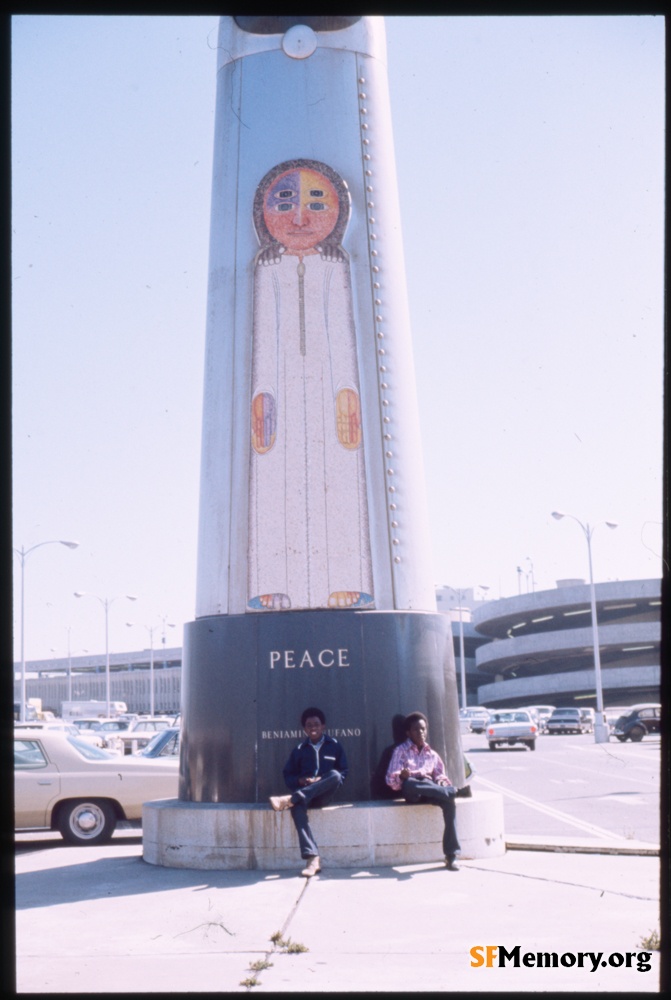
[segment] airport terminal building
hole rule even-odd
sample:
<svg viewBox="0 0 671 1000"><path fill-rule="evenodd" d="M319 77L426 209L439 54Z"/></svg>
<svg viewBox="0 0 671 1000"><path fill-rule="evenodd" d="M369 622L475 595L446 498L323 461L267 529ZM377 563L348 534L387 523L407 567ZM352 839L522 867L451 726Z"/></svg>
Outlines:
<svg viewBox="0 0 671 1000"><path fill-rule="evenodd" d="M493 600L476 600L472 591L456 591L448 587L437 587L437 608L451 617L460 701L462 664L468 704L498 707L538 704L596 707L593 640L589 586L583 580L559 580L556 588ZM597 583L595 587L604 704L613 706L660 700L661 674L661 580L655 579ZM59 714L63 700L106 700L105 654L27 662L26 698L41 698L43 708ZM149 711L151 650L145 649L133 653L110 653L110 699L126 702L129 711ZM161 647L153 651L155 712L174 714L180 710L182 649ZM19 697L21 664L15 664L15 698Z"/></svg>

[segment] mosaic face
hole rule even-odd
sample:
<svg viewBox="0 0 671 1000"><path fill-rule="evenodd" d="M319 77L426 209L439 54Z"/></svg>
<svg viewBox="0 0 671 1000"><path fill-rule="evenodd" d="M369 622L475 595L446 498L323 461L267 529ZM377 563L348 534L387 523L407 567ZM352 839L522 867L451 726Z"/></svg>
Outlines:
<svg viewBox="0 0 671 1000"><path fill-rule="evenodd" d="M277 178L267 192L264 202L264 219L269 232L277 241L287 248L288 253L298 253L313 249L330 235L337 222L339 210L338 195L332 183L320 172L307 168L288 170Z"/></svg>

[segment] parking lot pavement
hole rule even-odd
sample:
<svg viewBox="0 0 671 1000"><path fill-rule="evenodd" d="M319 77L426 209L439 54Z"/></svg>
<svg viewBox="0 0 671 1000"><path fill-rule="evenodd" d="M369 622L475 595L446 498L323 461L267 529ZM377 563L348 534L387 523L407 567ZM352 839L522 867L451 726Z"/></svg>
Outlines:
<svg viewBox="0 0 671 1000"><path fill-rule="evenodd" d="M17 856L17 990L22 993L246 992L245 980L256 979L255 992L521 991L657 992L659 988L659 952L651 953L649 971L640 971L626 953L641 953L640 938L659 928L658 903L659 858L572 854L516 850L494 860L461 862L459 873L449 873L439 864L363 870L329 869L326 857L322 874L309 882L293 873L196 871L159 868L143 862L140 838L117 835L110 845L98 848L35 844ZM523 953L557 953L558 968L505 965L474 967L470 949L489 946L512 950L518 944ZM292 954L270 942L274 932L308 950ZM587 952L603 953L592 973L590 958L570 966L573 956ZM254 974L251 962L273 963Z"/></svg>

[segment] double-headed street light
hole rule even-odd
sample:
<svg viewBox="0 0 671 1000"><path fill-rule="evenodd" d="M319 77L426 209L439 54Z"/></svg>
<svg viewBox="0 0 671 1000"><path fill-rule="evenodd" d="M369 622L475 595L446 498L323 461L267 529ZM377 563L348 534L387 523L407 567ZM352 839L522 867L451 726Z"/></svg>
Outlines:
<svg viewBox="0 0 671 1000"><path fill-rule="evenodd" d="M600 653L595 592L592 563L591 540L596 525L591 527L588 522L584 524L574 515L560 511L552 511L552 517L557 520L568 517L575 521L580 527L584 534L587 542L588 554L591 610L595 680L597 706L594 730L595 743L609 742L609 729L603 714L603 700ZM607 521L598 523L605 523L611 530L618 527L617 522Z"/></svg>
<svg viewBox="0 0 671 1000"><path fill-rule="evenodd" d="M25 563L28 555L36 549L45 545L54 544L60 544L72 549L78 548L79 543L75 541L61 540L49 540L35 545L26 550L23 546L19 549L12 549L20 557L21 573L20 602L20 623L21 670L20 717L20 721L26 722L26 680L25 657Z"/></svg>
<svg viewBox="0 0 671 1000"><path fill-rule="evenodd" d="M107 717L111 715L110 675L109 633L108 627L109 609L114 602L124 596L127 600L134 601L138 598L133 595L120 595L111 599L107 597L103 598L84 592L75 592L74 596L78 598L89 596L93 597L103 606L105 617L105 640L106 662L106 709Z"/></svg>
<svg viewBox="0 0 671 1000"><path fill-rule="evenodd" d="M159 616L161 619L161 625L147 626L143 627L148 631L150 639L150 715L154 717L155 711L154 663L154 632L161 627L162 631L162 642L165 647L165 642L166 628L174 628L175 624L167 622L167 616ZM126 622L127 627L133 627L135 623L131 622Z"/></svg>

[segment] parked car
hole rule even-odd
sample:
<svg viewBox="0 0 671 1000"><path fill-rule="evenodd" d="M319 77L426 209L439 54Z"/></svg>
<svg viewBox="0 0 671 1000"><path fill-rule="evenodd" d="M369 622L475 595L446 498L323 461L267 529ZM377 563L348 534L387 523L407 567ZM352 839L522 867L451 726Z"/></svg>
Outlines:
<svg viewBox="0 0 671 1000"><path fill-rule="evenodd" d="M498 746L509 745L520 743L527 746L530 750L534 751L539 728L528 710L501 710L491 712L485 731L490 750L496 750Z"/></svg>
<svg viewBox="0 0 671 1000"><path fill-rule="evenodd" d="M582 721L579 708L557 708L548 719L547 724L547 732L550 734L573 733L582 733L586 731L585 723Z"/></svg>
<svg viewBox="0 0 671 1000"><path fill-rule="evenodd" d="M110 840L118 821L141 819L143 802L178 796L178 769L172 761L141 758L121 759L68 733L41 728L21 728L14 735L15 785L15 826L16 830L57 829L67 842L82 845L102 844Z"/></svg>
<svg viewBox="0 0 671 1000"><path fill-rule="evenodd" d="M488 714L488 710L482 706L473 706L460 709L459 713L460 725L462 733L471 731L471 723L474 719L477 720Z"/></svg>
<svg viewBox="0 0 671 1000"><path fill-rule="evenodd" d="M84 717L73 720L67 720L73 724L81 732L95 730L99 729L103 718L101 717Z"/></svg>
<svg viewBox="0 0 671 1000"><path fill-rule="evenodd" d="M23 723L15 723L15 730L19 728L47 729L52 730L66 732L73 736L80 737L84 739L93 746L103 748L105 744L104 738L96 732L92 730L80 734L80 730L67 720L57 720L54 722L47 722L35 721Z"/></svg>
<svg viewBox="0 0 671 1000"><path fill-rule="evenodd" d="M103 748L107 749L117 754L123 752L123 746L119 746L114 738L118 733L125 732L129 727L132 720L124 718L118 718L100 718L97 723L87 730L82 730L81 735L86 739L89 733L94 733L101 738Z"/></svg>
<svg viewBox="0 0 671 1000"><path fill-rule="evenodd" d="M477 712L473 712L472 716L470 717L469 726L471 732L479 734L484 732L489 716L489 711L483 709Z"/></svg>
<svg viewBox="0 0 671 1000"><path fill-rule="evenodd" d="M605 720L609 727L611 734L620 717L626 715L633 710L630 706L614 706L604 708L604 714Z"/></svg>
<svg viewBox="0 0 671 1000"><path fill-rule="evenodd" d="M180 751L180 737L181 731L180 727L170 727L156 733L143 749L136 751L135 756L142 757L164 757L178 759Z"/></svg>
<svg viewBox="0 0 671 1000"><path fill-rule="evenodd" d="M109 734L118 729L118 721L116 718L94 717L68 720L68 724L75 726L81 738L95 746L98 746L105 749L109 749Z"/></svg>
<svg viewBox="0 0 671 1000"><path fill-rule="evenodd" d="M50 722L44 721L32 721L28 722L14 722L14 728L15 732L26 729L36 730L34 729L66 732L70 735L77 737L80 735L76 727L67 722L59 721Z"/></svg>
<svg viewBox="0 0 671 1000"><path fill-rule="evenodd" d="M129 724L128 728L114 734L108 739L109 748L128 755L132 754L146 746L156 733L173 726L174 716L140 716Z"/></svg>
<svg viewBox="0 0 671 1000"><path fill-rule="evenodd" d="M633 742L639 742L646 735L653 733L661 733L661 704L646 704L633 707L627 713L620 716L615 723L612 732L619 741L623 742L629 739Z"/></svg>
<svg viewBox="0 0 671 1000"><path fill-rule="evenodd" d="M131 719L119 718L110 718L108 719L100 719L95 731L106 733L113 733L127 730L131 723Z"/></svg>
<svg viewBox="0 0 671 1000"><path fill-rule="evenodd" d="M584 731L590 733L594 731L595 719L595 713L594 709L584 707L579 709L581 719L585 728Z"/></svg>
<svg viewBox="0 0 671 1000"><path fill-rule="evenodd" d="M549 705L534 705L530 706L525 706L527 711L536 717L540 733L547 732L547 721L551 715L555 710L555 706Z"/></svg>

